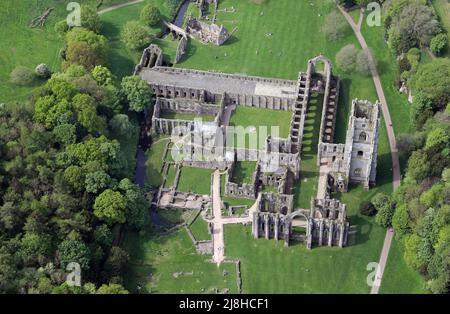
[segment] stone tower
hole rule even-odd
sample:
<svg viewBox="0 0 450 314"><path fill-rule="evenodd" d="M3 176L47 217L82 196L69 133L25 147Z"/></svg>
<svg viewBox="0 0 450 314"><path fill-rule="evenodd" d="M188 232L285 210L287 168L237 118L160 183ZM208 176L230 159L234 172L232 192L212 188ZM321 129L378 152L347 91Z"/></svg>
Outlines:
<svg viewBox="0 0 450 314"><path fill-rule="evenodd" d="M368 189L370 185L375 184L376 178L377 153L378 139L379 113L379 102L373 104L366 100L360 100L356 99L352 101L351 114L346 139L346 151L351 152L348 173L349 182L363 185L364 188Z"/></svg>

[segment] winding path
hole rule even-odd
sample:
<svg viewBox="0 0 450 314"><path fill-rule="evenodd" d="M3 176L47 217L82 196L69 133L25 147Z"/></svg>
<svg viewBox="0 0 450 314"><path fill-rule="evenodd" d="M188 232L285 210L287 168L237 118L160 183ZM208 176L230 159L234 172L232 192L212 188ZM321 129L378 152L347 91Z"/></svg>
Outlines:
<svg viewBox="0 0 450 314"><path fill-rule="evenodd" d="M104 9L97 12L99 15L124 7L135 4L137 4L145 1L143 0L136 0L134 1L128 2L120 4L115 5Z"/></svg>
<svg viewBox="0 0 450 314"><path fill-rule="evenodd" d="M225 259L224 250L225 246L224 243L224 224L247 224L252 222L253 212L257 210L260 198L260 194L254 204L248 210L248 216L244 217L222 217L221 206L222 203L220 193L220 177L221 173L217 169L213 175L213 189L212 193L213 207L213 219L209 221L213 223L213 262L219 265Z"/></svg>
<svg viewBox="0 0 450 314"><path fill-rule="evenodd" d="M361 10L360 17L358 24L355 24L352 18L342 7L338 6L339 9L349 23L355 34L362 48L367 54L369 58L369 66L376 90L378 98L381 103L382 111L387 131L391 153L393 176L393 189L396 190L400 184L401 177L400 172L400 165L398 155L398 151L394 132L391 118L379 75L372 55L368 46L361 32L361 28L363 17L363 9ZM392 228L388 228L381 253L377 271L374 283L371 289L371 294L378 294L392 241L394 233Z"/></svg>

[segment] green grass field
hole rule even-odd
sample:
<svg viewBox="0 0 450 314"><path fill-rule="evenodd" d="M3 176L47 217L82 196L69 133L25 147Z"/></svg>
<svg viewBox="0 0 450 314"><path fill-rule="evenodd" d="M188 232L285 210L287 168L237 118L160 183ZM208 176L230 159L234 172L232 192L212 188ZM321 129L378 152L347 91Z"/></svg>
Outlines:
<svg viewBox="0 0 450 314"><path fill-rule="evenodd" d="M176 172L176 167L173 165L172 164L169 168L166 179L164 187L167 188L169 188L173 186L175 178Z"/></svg>
<svg viewBox="0 0 450 314"><path fill-rule="evenodd" d="M146 153L146 171L145 182L150 185L154 187L158 186L162 184L162 180L163 178L161 173L163 162L164 152L169 138L159 137L161 138L153 138L154 141L150 148Z"/></svg>
<svg viewBox="0 0 450 314"><path fill-rule="evenodd" d="M300 166L300 181L296 184L294 192L295 196L294 203L297 208L310 208L311 197L316 197L317 191L318 178L319 176L317 162L317 153L321 119L323 104L323 95L317 94L312 94L308 104L303 137L303 145Z"/></svg>
<svg viewBox="0 0 450 314"><path fill-rule="evenodd" d="M283 241L268 240L262 239L254 240L251 234L251 228L238 225L225 225L225 256L230 257L239 257L241 261L241 268L244 293L368 293L370 288L366 283L367 272L366 267L367 263L378 259L379 250L383 241L384 229L370 224L365 224L358 227L362 229L356 245L342 249L335 247L324 247L307 250L304 244L297 244L285 249Z"/></svg>
<svg viewBox="0 0 450 314"><path fill-rule="evenodd" d="M423 277L417 272L411 270L404 260L402 244L395 238L392 243L387 264L385 270L382 282L380 289L380 293L396 294L407 293L428 293L425 289L425 282Z"/></svg>
<svg viewBox="0 0 450 314"><path fill-rule="evenodd" d="M208 232L208 223L199 215L198 215L194 222L189 226L194 236L197 241L207 240L211 240L211 236Z"/></svg>
<svg viewBox="0 0 450 314"><path fill-rule="evenodd" d="M253 240L249 227L228 224L225 228L225 253L227 257L237 257L241 259L241 264L244 292L266 293L299 292L367 293L371 289L366 283L366 278L369 273L366 269L367 264L378 260L385 234L385 230L374 223L373 219L359 215L359 204L381 191L388 193L392 191L392 178L391 159L384 122L380 125L377 186L367 192L359 187L351 187L348 193L334 195L347 204L350 223L355 226L357 232L354 244L344 249L323 247L309 251L301 244L284 249L282 241ZM250 1L222 0L218 9L234 6L237 13L218 12L218 24L222 23L230 30L238 27L232 38L222 47L202 44L196 41L190 41L187 53L178 67L182 67L290 79L296 79L299 71L305 71L307 60L321 53L328 57L335 65L335 56L341 47L351 43L359 47L356 37L350 36L336 42L329 42L319 30L326 15L335 7L332 0L315 1L313 6L307 1L281 0L269 1L259 6ZM377 96L371 78L355 74L343 74L334 66L334 72L341 78L341 87L335 137L335 142L344 142L351 102L353 98L366 99L374 102ZM409 107L397 94L393 88L386 92L396 132L408 132ZM395 70L391 65L392 59L386 57L380 42L379 31L369 30L367 40L370 46L380 50L380 74L390 80ZM405 293L419 291L409 281L416 273L408 269L398 272L394 271L402 260L398 257L400 262L389 259L393 269L389 274L389 280L403 285ZM314 138L310 138L311 156L302 160L303 171L307 172L310 165L312 172L316 171L314 148ZM243 115L232 123L254 125L264 119L253 115ZM310 190L303 191L304 199L297 196L297 203L309 205L309 195L314 195L315 184L310 184ZM195 169L190 177L185 176L185 189L195 185L200 172ZM315 121L313 123L310 133L319 132ZM267 123L277 123L273 117ZM210 177L207 182L209 194ZM270 32L273 36L265 36Z"/></svg>
<svg viewBox="0 0 450 314"><path fill-rule="evenodd" d="M216 116L210 115L199 115L187 113L186 113L164 112L162 113L161 113L160 117L166 119L176 119L193 121L195 119L201 119L206 122L210 122L214 121L215 117Z"/></svg>
<svg viewBox="0 0 450 314"><path fill-rule="evenodd" d="M125 286L132 292L136 292L138 283L144 288L140 292L163 293L214 293L215 288L221 291L228 288L230 293L237 293L235 264L224 263L219 267L209 261L210 256L198 255L185 229L183 228L173 234L160 236L153 234L139 235L128 231L124 240L124 245L127 249L131 258L125 278Z"/></svg>
<svg viewBox="0 0 450 314"><path fill-rule="evenodd" d="M204 195L209 195L210 193L211 175L213 171L211 169L207 169L190 167L182 167L179 182L177 187L177 191L186 192L191 192Z"/></svg>
<svg viewBox="0 0 450 314"><path fill-rule="evenodd" d="M240 133L235 135L234 144L235 147L257 148L262 149L266 142L267 135L271 135L275 137L287 138L289 134L289 129L292 112L287 111L264 109L249 107L238 106L232 115L229 124L239 130L237 127L243 127L247 133L246 132L245 137ZM252 142L256 140L256 143Z"/></svg>
<svg viewBox="0 0 450 314"><path fill-rule="evenodd" d="M236 162L235 167L233 170L233 175L231 181L235 183L240 184L246 183L248 184L252 183L253 174L256 168L256 161L240 161Z"/></svg>

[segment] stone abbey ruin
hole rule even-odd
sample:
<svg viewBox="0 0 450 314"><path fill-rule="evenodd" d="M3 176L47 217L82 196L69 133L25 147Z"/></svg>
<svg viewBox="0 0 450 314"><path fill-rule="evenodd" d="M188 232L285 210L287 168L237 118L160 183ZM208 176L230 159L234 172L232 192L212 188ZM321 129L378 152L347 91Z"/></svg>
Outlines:
<svg viewBox="0 0 450 314"><path fill-rule="evenodd" d="M156 98L152 120L152 133L171 136L170 148L166 152L179 157L170 162L176 167L175 184L168 188L160 187L153 204L163 208L196 208L208 210L212 205L213 180L211 178L211 195L199 195L175 191L182 167L197 167L218 170L225 176L224 196L256 200L254 204L247 212L247 217L239 221L252 224L252 234L256 238L283 240L286 246L294 239L304 241L308 248L324 245L342 247L348 245L349 229L345 205L330 196L333 191L346 192L349 184L361 184L366 190L375 183L379 118L379 103L372 104L368 101L355 99L352 103L345 144L333 143L339 92L339 78L333 75L331 62L321 55L308 61L306 72L301 72L296 81L167 67L163 66L162 51L158 46L152 45L144 51L135 73L148 83ZM302 177L300 166L304 128L307 110L312 93L323 94L323 106L320 126L317 161L319 169L317 196L312 199L308 209L294 207L293 187ZM238 106L271 109L291 112L289 135L285 138L265 136L259 146L249 147L235 144L235 130L229 126L230 118ZM233 172L238 162L243 160L254 161L256 166L250 183L233 183ZM174 119L174 113L203 119ZM244 130L246 136L250 136L256 131L249 127ZM318 63L323 63L323 71L315 71ZM262 191L264 187L269 187L270 192ZM168 171L166 163L161 172Z"/></svg>

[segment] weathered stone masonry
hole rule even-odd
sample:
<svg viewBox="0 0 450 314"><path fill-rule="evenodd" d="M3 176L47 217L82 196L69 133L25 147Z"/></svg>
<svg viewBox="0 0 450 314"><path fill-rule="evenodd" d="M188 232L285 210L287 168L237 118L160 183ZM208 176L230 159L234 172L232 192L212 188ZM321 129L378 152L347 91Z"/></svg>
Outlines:
<svg viewBox="0 0 450 314"><path fill-rule="evenodd" d="M182 160L179 165L218 169L226 169L225 195L244 198L257 199L258 209L253 213L253 226L252 231L254 236L284 240L287 246L291 240L304 240L308 248L318 245L341 246L347 245L349 226L347 221L345 205L325 194L312 200L310 209L294 208L293 186L295 181L301 179L300 166L300 157L306 113L311 92L324 93L324 99L318 151L318 165L328 179L320 181L326 191L338 190L346 191L349 183L361 184L366 188L375 182L379 117L378 103L373 105L367 101L354 100L345 144L333 144L339 89L339 78L333 76L331 62L322 55L308 61L307 73L300 73L297 81L276 79L183 69L161 67L158 57L162 53L156 47L149 47L137 68L137 74L149 83L157 99L152 120L154 133L173 134L173 130L178 127L184 128L183 138L187 140L181 146L184 156L192 156L192 160ZM236 106L292 111L289 138L267 138L265 147L261 149L227 147L227 127L229 116ZM239 185L231 180L236 160L253 160L257 162L251 183ZM189 113L201 116L208 115L215 117L213 123L162 118L164 112ZM316 62L324 63L324 73L316 72ZM276 192L260 192L263 186L274 187ZM201 143L196 143L192 140L196 135ZM171 196L179 195L173 190ZM166 190L165 199L170 198ZM276 164L278 169L270 169Z"/></svg>

